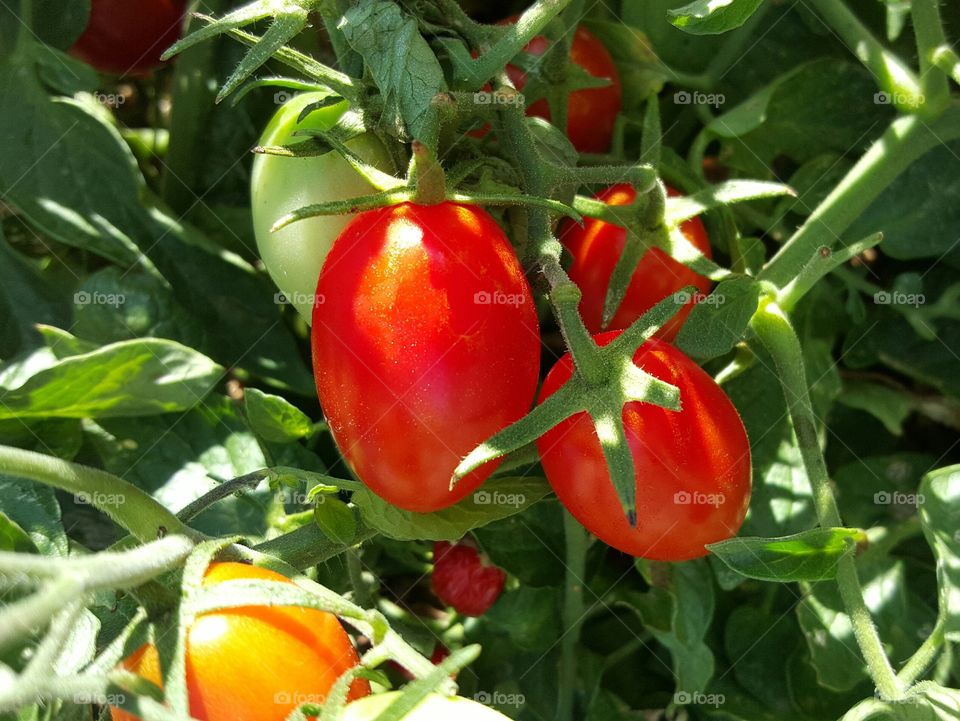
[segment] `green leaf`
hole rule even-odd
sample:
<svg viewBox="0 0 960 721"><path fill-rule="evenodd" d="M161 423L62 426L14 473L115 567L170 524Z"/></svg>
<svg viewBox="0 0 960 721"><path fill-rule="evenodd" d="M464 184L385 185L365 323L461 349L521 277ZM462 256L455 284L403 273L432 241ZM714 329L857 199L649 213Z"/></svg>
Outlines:
<svg viewBox="0 0 960 721"><path fill-rule="evenodd" d="M698 301L681 329L676 341L677 347L698 360L705 360L724 354L742 339L752 317L758 307L761 288L753 279L742 277L722 281L709 296Z"/></svg>
<svg viewBox="0 0 960 721"><path fill-rule="evenodd" d="M560 593L558 588L553 587L535 588L521 586L502 595L484 616L484 621L496 626L508 635L511 643L524 650L545 651L555 643L557 638L557 624L560 618Z"/></svg>
<svg viewBox="0 0 960 721"><path fill-rule="evenodd" d="M925 476L919 488L920 506L920 517L924 533L936 559L940 611L946 616L945 635L948 640L960 642L960 464L935 470Z"/></svg>
<svg viewBox="0 0 960 721"><path fill-rule="evenodd" d="M265 440L278 443L291 442L309 435L313 430L313 424L309 417L285 399L279 396L265 393L255 388L247 388L244 395L244 402L247 419L253 431Z"/></svg>
<svg viewBox="0 0 960 721"><path fill-rule="evenodd" d="M197 405L220 379L223 369L205 356L177 343L154 338L116 343L85 354L68 357L36 373L16 388L0 391L0 419L18 417L50 417L69 418L135 416L182 410Z"/></svg>
<svg viewBox="0 0 960 721"><path fill-rule="evenodd" d="M520 580L524 585L533 586L560 585L564 578L564 556L563 509L557 499L547 498L524 510L523 514L516 514L475 529L472 533L492 562Z"/></svg>
<svg viewBox="0 0 960 721"><path fill-rule="evenodd" d="M868 412L883 423L883 424L892 435L901 436L903 432L903 424L913 410L913 402L909 396L902 392L888 386L870 382L853 380L845 382L842 391L837 400L847 406Z"/></svg>
<svg viewBox="0 0 960 721"><path fill-rule="evenodd" d="M597 36L609 51L616 64L622 86L630 90L624 94L624 111L637 110L642 107L645 99L661 90L665 80L665 74L649 41L643 32L624 23L586 18L584 22L587 28Z"/></svg>
<svg viewBox="0 0 960 721"><path fill-rule="evenodd" d="M860 529L832 528L828 529L814 529L790 536L777 538L737 537L709 545L708 549L734 570L747 577L762 580L780 582L828 580L835 577L838 560L856 547L847 540L856 541L865 537Z"/></svg>
<svg viewBox="0 0 960 721"><path fill-rule="evenodd" d="M667 198L667 206L666 215L672 226L712 209L746 201L796 195L794 190L787 185L765 181L743 180L730 180L688 195Z"/></svg>
<svg viewBox="0 0 960 721"><path fill-rule="evenodd" d="M391 538L398 540L439 540L456 541L473 529L518 513L535 504L549 492L549 487L544 479L535 477L506 477L490 480L483 487L455 505L437 512L422 514L402 510L381 499L368 490L355 492L352 499L354 504L359 507L365 523Z"/></svg>
<svg viewBox="0 0 960 721"><path fill-rule="evenodd" d="M743 25L764 0L696 0L680 8L668 10L671 24L691 34L698 35L719 34Z"/></svg>
<svg viewBox="0 0 960 721"><path fill-rule="evenodd" d="M380 91L383 95L388 117L392 115L402 121L411 137L419 139L437 111L432 102L435 95L446 89L443 71L432 49L420 33L416 19L404 13L395 3L383 0L358 4L344 13L339 28L353 49L362 56Z"/></svg>
<svg viewBox="0 0 960 721"><path fill-rule="evenodd" d="M44 555L65 557L68 552L68 541L60 519L60 508L52 488L30 481L0 474L0 506L3 510L2 516L18 528L7 529L7 536L12 535L15 539L20 537L16 529L22 529L39 552Z"/></svg>
<svg viewBox="0 0 960 721"><path fill-rule="evenodd" d="M342 544L348 544L352 542L357 534L358 523L353 510L346 504L334 496L320 495L317 500L317 504L314 510L314 520L327 537Z"/></svg>

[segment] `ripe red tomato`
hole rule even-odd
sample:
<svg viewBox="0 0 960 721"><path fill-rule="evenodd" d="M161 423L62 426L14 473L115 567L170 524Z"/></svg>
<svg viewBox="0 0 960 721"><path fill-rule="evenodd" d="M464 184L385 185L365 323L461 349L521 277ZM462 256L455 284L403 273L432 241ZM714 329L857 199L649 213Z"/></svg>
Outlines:
<svg viewBox="0 0 960 721"><path fill-rule="evenodd" d="M610 84L603 87L578 89L568 96L567 136L579 152L603 153L610 149L616 118L621 109L621 82L614 62L610 54L599 39L585 27L577 27L571 47L571 60L592 76L610 79ZM541 98L527 108L526 114L551 120L547 99ZM539 56L544 54L551 44L544 36L537 36L525 48L525 52ZM508 65L505 70L513 83L521 92L526 84L526 73L514 66ZM515 22L517 18L513 17L503 22Z"/></svg>
<svg viewBox="0 0 960 721"><path fill-rule="evenodd" d="M666 342L651 339L640 347L633 358L634 364L648 373L679 388L682 410L674 411L642 402L628 402L623 409L623 420L636 471L637 525L630 527L610 478L592 419L583 412L560 423L536 441L545 473L563 505L593 534L609 545L632 555L660 561L679 561L706 555L705 545L735 536L748 509L751 487L751 458L747 435L735 407L714 380L688 357ZM564 355L548 374L541 391L540 402L560 388L573 374L570 354ZM597 344L606 345L623 331L612 331L595 337Z"/></svg>
<svg viewBox="0 0 960 721"><path fill-rule="evenodd" d="M450 606L463 615L470 616L481 616L493 605L502 592L506 579L506 574L500 569L487 563L474 546L463 542L456 544L442 541L434 543L434 567L432 577L432 586L435 593L442 602Z"/></svg>
<svg viewBox="0 0 960 721"><path fill-rule="evenodd" d="M498 465L492 461L460 480L453 491L449 490L450 476L461 459L487 437L526 414L536 392L539 357L539 333L532 295L519 263L500 226L481 208L446 202L430 206L407 203L361 213L346 227L336 241L320 273L312 331L313 360L319 398L335 440L349 466L374 493L402 509L425 513L449 506L473 492Z"/></svg>
<svg viewBox="0 0 960 721"><path fill-rule="evenodd" d="M201 721L283 721L294 708L305 702L321 703L338 677L358 662L358 657L349 637L334 614L302 607L253 606L212 611L198 616L188 631L186 667L190 714ZM211 563L204 578L205 587L237 578L292 583L289 579L273 571L240 563ZM153 645L144 645L122 663L124 667L158 685L162 685L158 653ZM357 679L351 687L350 698L358 698L370 693L367 680ZM116 708L111 708L112 721L137 721L137 717Z"/></svg>
<svg viewBox="0 0 960 721"><path fill-rule="evenodd" d="M71 48L71 53L103 72L122 75L143 73L160 64L160 55L180 37L187 0L142 0L136 3L129 0L92 0L89 23L83 33Z"/></svg>
<svg viewBox="0 0 960 721"><path fill-rule="evenodd" d="M574 258L567 274L583 292L579 310L590 333L600 332L604 304L611 276L626 242L626 229L600 220L588 218L582 226L566 219L557 237ZM703 295L710 291L710 280L696 273L657 248L652 248L645 253L637 266L622 302L608 326L609 330L626 328L661 300L687 286L695 285ZM697 217L683 223L680 228L684 236L708 258L712 255L708 236L701 220ZM618 184L602 191L595 197L611 205L627 205L636 198L636 191L630 184ZM661 328L657 337L670 341L674 339L692 310L696 297L691 297L688 303ZM669 196L680 195L675 190L668 188Z"/></svg>

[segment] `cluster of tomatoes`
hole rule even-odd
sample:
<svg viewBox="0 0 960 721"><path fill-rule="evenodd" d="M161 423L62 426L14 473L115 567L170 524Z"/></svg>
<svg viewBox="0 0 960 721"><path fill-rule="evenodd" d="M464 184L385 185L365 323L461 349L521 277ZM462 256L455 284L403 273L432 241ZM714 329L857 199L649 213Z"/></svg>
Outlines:
<svg viewBox="0 0 960 721"><path fill-rule="evenodd" d="M263 261L276 283L312 327L311 337L317 392L334 438L347 464L369 489L399 508L420 513L441 510L471 495L495 471L498 461L489 462L450 487L451 475L463 457L494 433L525 415L537 398L541 344L533 295L511 243L495 219L480 207L445 201L431 205L405 203L348 216L314 217L271 233L275 220L296 208L369 194L374 190L338 153L302 158L256 156L252 178L253 221ZM670 344L692 307L690 301L632 359L639 368L680 389L682 411L634 401L623 407L623 420L636 471L637 519L629 524L614 490L592 419L584 413L568 418L541 437L537 444L544 472L561 502L592 534L621 551L650 559L676 561L705 555L705 545L735 535L744 518L750 493L750 455L746 432L732 403L707 373ZM251 607L203 613L188 630L186 668L191 715L205 721L281 719L304 701L321 702L338 676L359 662L354 646L335 615L307 608ZM581 316L600 346L608 343L656 303L690 284L708 293L709 282L655 248L644 255L611 322L602 328L602 311L612 272L626 241L625 229L592 218L581 225L565 220L557 234L570 255L569 276L582 289ZM71 51L106 72L135 73L151 68L178 34L185 0L147 2L150 16L121 29L122 42L111 35L121 14L112 0L94 0L90 25ZM579 89L569 95L567 135L581 153L608 150L620 104L620 82L611 55L587 29L577 28L570 57L589 74L609 81L605 86ZM465 615L482 615L502 591L506 574L487 564L471 543L435 545L434 589L439 597ZM289 145L306 139L298 130L330 130L349 109L345 103L322 105L299 121L302 110L326 96L303 92L281 107L263 134L261 146ZM215 563L208 568L205 585L243 577L289 583L279 574L237 563ZM390 154L378 137L366 133L347 143L364 161L389 173L396 170ZM409 719L447 717L451 711L470 718L503 718L487 709L436 707L456 701L434 697ZM124 662L126 667L158 685L162 682L156 648L145 644ZM558 360L539 389L539 403L557 391L575 372L569 353ZM347 719L372 718L389 702L389 694L348 706ZM710 257L709 239L699 218L685 222L680 231L704 254ZM637 190L621 183L596 195L611 206L632 203ZM370 685L362 678L351 685L350 699L368 695ZM519 90L528 82L524 72L509 66L508 73ZM525 51L543 56L549 43L536 37ZM537 101L527 112L550 119L546 101ZM113 721L132 721L133 716L114 708Z"/></svg>

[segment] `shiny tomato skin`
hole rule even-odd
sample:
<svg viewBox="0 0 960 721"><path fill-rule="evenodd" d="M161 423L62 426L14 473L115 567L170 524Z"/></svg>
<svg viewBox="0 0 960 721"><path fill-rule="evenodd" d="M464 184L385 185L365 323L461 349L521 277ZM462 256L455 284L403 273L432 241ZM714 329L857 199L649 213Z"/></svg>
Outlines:
<svg viewBox="0 0 960 721"><path fill-rule="evenodd" d="M616 118L622 107L622 90L619 74L611 55L599 39L585 27L577 26L571 48L571 60L592 76L610 79L610 84L604 87L579 89L569 94L568 103L567 135L574 147L581 153L603 153L610 149ZM547 99L542 98L529 105L526 114L551 120ZM544 54L551 44L544 36L536 36L525 48L525 52L539 56ZM515 66L508 65L506 69L509 77L518 90L522 91L526 83L526 73ZM503 22L516 22L515 17Z"/></svg>
<svg viewBox="0 0 960 721"><path fill-rule="evenodd" d="M706 555L705 545L735 536L742 523L749 504L751 488L751 461L749 443L741 419L728 397L706 372L669 343L654 339L642 344L632 362L651 375L679 387L682 409L678 412L636 401L624 405L623 418L636 472L637 526L630 527L611 481L592 420L582 412L558 424L537 441L544 471L562 503L586 529L610 546L632 555L658 561L681 561ZM568 353L551 369L541 390L540 403L571 377L572 362ZM614 331L595 336L598 345L607 345L623 331Z"/></svg>
<svg viewBox="0 0 960 721"><path fill-rule="evenodd" d="M435 594L443 603L454 608L457 612L465 616L479 617L486 613L502 593L506 579L506 573L498 567L491 565L472 543L464 542L454 544L444 541L439 541L434 543L434 567L431 580L431 584Z"/></svg>
<svg viewBox="0 0 960 721"><path fill-rule="evenodd" d="M532 295L520 265L502 230L484 209L446 202L430 206L407 203L359 214L338 237L321 271L312 328L313 362L319 397L336 444L353 471L375 494L406 511L429 512L444 508L471 494L496 467L493 461L460 480L452 492L448 487L453 470L467 453L495 432L526 414L536 392L539 357L539 333Z"/></svg>
<svg viewBox="0 0 960 721"><path fill-rule="evenodd" d="M626 229L597 219L587 218L583 226L565 220L558 234L559 239L574 259L567 273L583 292L579 310L590 333L600 333L604 303L611 276L626 242ZM660 301L687 286L695 285L702 294L708 294L711 282L655 247L645 253L637 266L622 302L606 330L625 329ZM684 236L708 258L713 258L708 236L700 218L696 217L683 223L680 228ZM629 184L617 184L597 193L596 198L612 205L627 205L636 197L636 190ZM672 342L691 311L696 299L692 297L658 332L657 337ZM678 196L678 192L668 187L668 196Z"/></svg>
<svg viewBox="0 0 960 721"><path fill-rule="evenodd" d="M283 721L295 707L306 701L321 703L338 676L359 662L355 649L336 616L319 610L299 607L257 606L211 611L198 617L188 631L186 669L191 716L202 721ZM208 586L235 579L248 579L292 583L288 578L270 570L234 562L212 563L204 576L203 586ZM157 651L154 646L145 644L122 663L125 668L160 686L162 682ZM349 697L356 699L370 694L368 681L360 679L353 683ZM116 708L111 708L112 721L138 721L137 717Z"/></svg>
<svg viewBox="0 0 960 721"><path fill-rule="evenodd" d="M258 153L254 155L251 173L251 211L256 242L265 267L277 286L309 325L312 319L313 297L323 263L337 236L354 216L349 214L310 217L273 232L271 228L278 219L288 213L306 206L372 194L378 192L336 151L332 150L326 154L299 158L292 158ZM314 110L298 123L300 113L308 106L329 97L325 92L304 92L296 95L281 106L266 126L259 141L260 146L294 145L309 139L304 130L330 131L350 109L345 101ZM384 145L374 133L363 133L347 141L346 145L366 162L385 172L392 173L395 167Z"/></svg>
<svg viewBox="0 0 960 721"><path fill-rule="evenodd" d="M69 51L101 72L122 75L140 75L159 65L161 54L177 41L180 36L187 0L143 0L136 2L129 0L92 0L89 21L87 27Z"/></svg>

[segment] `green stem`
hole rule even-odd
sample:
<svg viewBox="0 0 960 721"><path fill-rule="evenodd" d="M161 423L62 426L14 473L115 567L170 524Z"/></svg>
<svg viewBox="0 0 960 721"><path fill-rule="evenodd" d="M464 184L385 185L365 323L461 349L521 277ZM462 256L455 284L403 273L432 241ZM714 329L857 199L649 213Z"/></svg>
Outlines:
<svg viewBox="0 0 960 721"><path fill-rule="evenodd" d="M357 545L377 535L375 530L367 527L361 528L352 542L348 545L333 541L326 536L315 524L311 523L291 532L256 545L252 549L260 553L276 557L293 567L301 570L324 562L342 553L352 546Z"/></svg>
<svg viewBox="0 0 960 721"><path fill-rule="evenodd" d="M949 86L945 73L934 63L934 52L947 42L939 12L938 0L911 0L911 18L917 45L921 84L924 95L925 104L931 112L941 112L949 100Z"/></svg>
<svg viewBox="0 0 960 721"><path fill-rule="evenodd" d="M933 661L940 650L945 639L946 614L941 612L931 633L920 647L906 663L898 674L898 678L905 687L912 685L924 672Z"/></svg>
<svg viewBox="0 0 960 721"><path fill-rule="evenodd" d="M931 57L933 63L953 79L955 83L960 84L960 56L949 45L942 45L932 50Z"/></svg>
<svg viewBox="0 0 960 721"><path fill-rule="evenodd" d="M564 633L561 644L559 691L557 718L561 721L571 721L574 717L574 705L577 686L577 648L582 620L584 615L583 586L586 569L586 555L589 539L585 530L569 512L564 512L564 526L566 551L563 620Z"/></svg>
<svg viewBox="0 0 960 721"><path fill-rule="evenodd" d="M751 326L772 357L776 366L806 472L812 489L814 504L821 527L826 528L843 526L830 485L826 467L817 436L815 418L810 398L800 343L787 317L773 301L765 299L751 321ZM840 594L871 677L880 693L886 699L897 699L903 695L903 688L888 659L863 597L853 554L847 554L839 561L837 575Z"/></svg>
<svg viewBox="0 0 960 721"><path fill-rule="evenodd" d="M352 548L347 550L345 555L347 568L354 594L354 602L359 606L363 608L370 608L372 605L372 600L367 583L363 577L363 571L359 548Z"/></svg>
<svg viewBox="0 0 960 721"><path fill-rule="evenodd" d="M923 97L919 80L913 71L896 55L882 45L841 0L811 0L811 3L829 27L838 34L852 52L875 77L880 88L890 94L893 104L906 112L914 112L923 106Z"/></svg>
<svg viewBox="0 0 960 721"><path fill-rule="evenodd" d="M954 104L935 122L927 122L912 116L896 118L884 133L861 158L757 276L781 287L795 278L820 246L833 247L843 233L899 175L926 152L960 136L960 105Z"/></svg>
<svg viewBox="0 0 960 721"><path fill-rule="evenodd" d="M114 475L98 469L66 461L39 453L0 445L0 467L5 473L39 482L74 494L89 502L141 541L149 542L167 534L177 534L199 541L203 535L187 526L174 514L142 490Z"/></svg>

